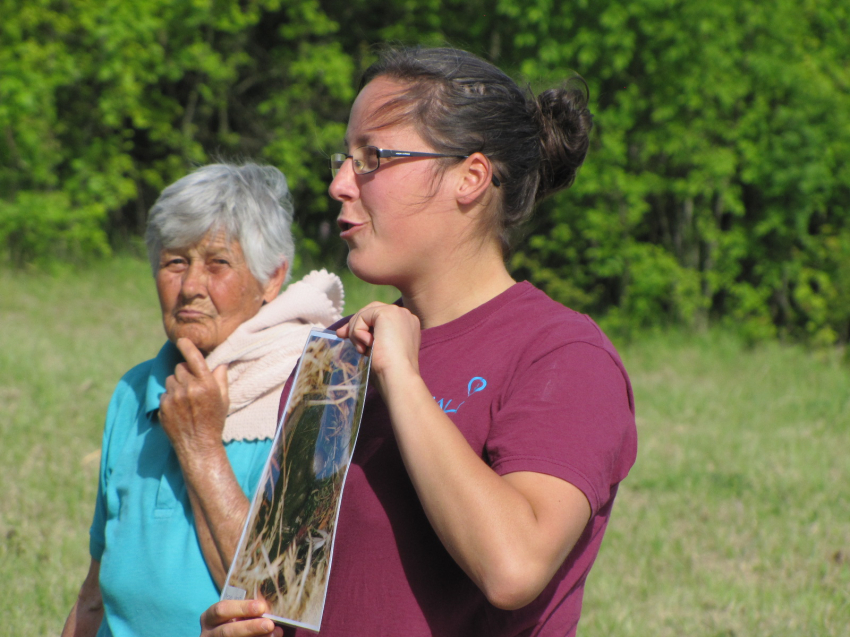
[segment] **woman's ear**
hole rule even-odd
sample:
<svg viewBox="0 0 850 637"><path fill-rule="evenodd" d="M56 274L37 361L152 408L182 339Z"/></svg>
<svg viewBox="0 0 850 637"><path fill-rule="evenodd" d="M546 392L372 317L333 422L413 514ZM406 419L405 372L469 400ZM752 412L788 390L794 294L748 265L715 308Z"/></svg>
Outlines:
<svg viewBox="0 0 850 637"><path fill-rule="evenodd" d="M283 262L275 271L264 288L263 298L264 302L270 302L278 296L289 269L289 263Z"/></svg>
<svg viewBox="0 0 850 637"><path fill-rule="evenodd" d="M457 201L463 206L467 206L476 202L486 191L491 184L493 174L492 165L488 158L480 152L472 153L463 163L460 182L457 187Z"/></svg>

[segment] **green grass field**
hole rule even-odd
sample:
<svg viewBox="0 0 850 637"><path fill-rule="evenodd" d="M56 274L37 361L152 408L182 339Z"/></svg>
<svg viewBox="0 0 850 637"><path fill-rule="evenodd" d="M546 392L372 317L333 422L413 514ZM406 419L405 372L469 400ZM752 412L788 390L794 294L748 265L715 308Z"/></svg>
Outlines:
<svg viewBox="0 0 850 637"><path fill-rule="evenodd" d="M588 583L580 636L850 636L850 367L835 353L809 353L800 348L769 344L750 350L722 332L687 336L676 332L650 335L619 347L635 387L640 438L639 460L621 491L603 548ZM87 537L96 489L97 454L105 408L116 381L129 367L154 355L164 339L153 283L145 263L124 256L96 268L51 276L0 271L0 581L4 582L0 603L1 635L57 635L88 566ZM392 290L372 290L345 277L349 312L372 298L392 300Z"/></svg>

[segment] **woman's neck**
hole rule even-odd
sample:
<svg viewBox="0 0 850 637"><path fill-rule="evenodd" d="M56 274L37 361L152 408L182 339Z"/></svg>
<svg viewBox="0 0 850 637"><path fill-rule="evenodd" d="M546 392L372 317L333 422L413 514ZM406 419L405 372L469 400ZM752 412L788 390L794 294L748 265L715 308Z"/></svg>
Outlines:
<svg viewBox="0 0 850 637"><path fill-rule="evenodd" d="M447 264L433 272L429 277L413 282L401 290L404 306L419 318L423 329L439 326L454 320L494 298L512 286L515 282L507 270L500 252L483 253L459 263Z"/></svg>

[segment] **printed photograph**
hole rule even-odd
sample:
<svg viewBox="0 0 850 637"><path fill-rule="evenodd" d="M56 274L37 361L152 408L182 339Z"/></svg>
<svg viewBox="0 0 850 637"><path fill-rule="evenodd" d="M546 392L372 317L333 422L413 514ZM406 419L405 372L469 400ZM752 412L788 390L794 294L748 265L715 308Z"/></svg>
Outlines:
<svg viewBox="0 0 850 637"><path fill-rule="evenodd" d="M264 598L273 610L268 616L278 622L319 630L331 564L334 536L345 478L356 440L367 386L369 358L358 353L349 340L339 338L331 332L313 331L308 339L291 389L281 427L277 434L221 598Z"/></svg>

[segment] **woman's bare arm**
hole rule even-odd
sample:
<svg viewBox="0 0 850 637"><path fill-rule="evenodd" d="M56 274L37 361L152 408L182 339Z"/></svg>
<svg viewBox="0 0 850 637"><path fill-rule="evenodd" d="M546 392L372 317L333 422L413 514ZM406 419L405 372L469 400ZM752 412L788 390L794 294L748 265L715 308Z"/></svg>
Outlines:
<svg viewBox="0 0 850 637"><path fill-rule="evenodd" d="M67 619L62 632L62 637L95 637L102 622L104 610L99 583L99 576L100 562L92 559L89 570L79 592L78 597Z"/></svg>
<svg viewBox="0 0 850 637"><path fill-rule="evenodd" d="M354 316L349 324L337 332L342 336L350 336L361 350L372 346L372 374L388 407L396 438L407 470L430 522L448 551L494 605L507 609L519 608L530 602L543 590L576 543L589 520L591 509L585 496L578 488L556 477L530 472L519 472L500 477L474 452L458 429L435 402L420 375L418 367L419 320L402 307L372 304Z"/></svg>
<svg viewBox="0 0 850 637"><path fill-rule="evenodd" d="M173 376L166 380L166 393L162 396L160 408L160 421L176 452L185 481L203 554L212 575L219 588L223 585L248 513L250 502L240 488L226 454L221 436L227 413L228 404L226 366L220 366L211 373L200 351L188 339L180 338L176 344L187 361L178 365Z"/></svg>

